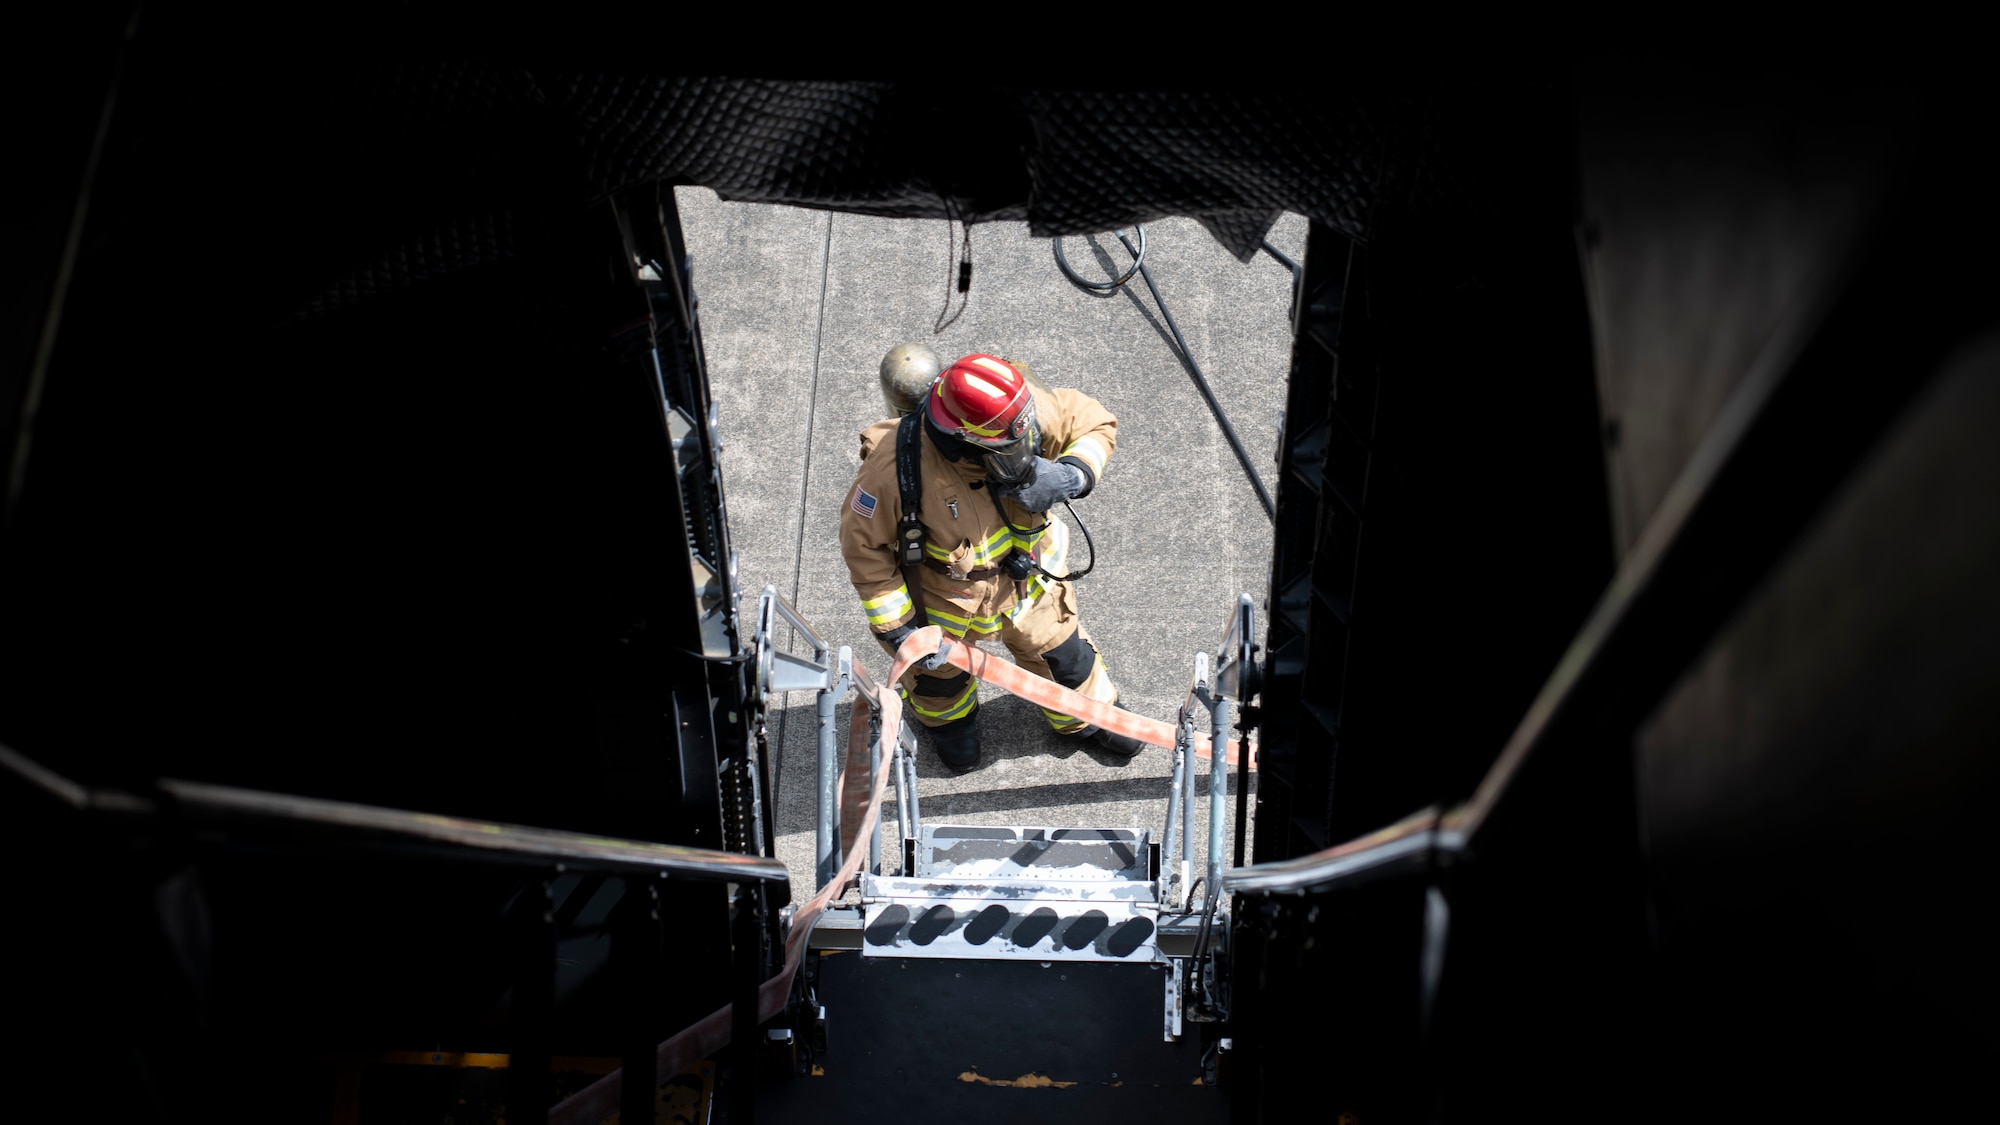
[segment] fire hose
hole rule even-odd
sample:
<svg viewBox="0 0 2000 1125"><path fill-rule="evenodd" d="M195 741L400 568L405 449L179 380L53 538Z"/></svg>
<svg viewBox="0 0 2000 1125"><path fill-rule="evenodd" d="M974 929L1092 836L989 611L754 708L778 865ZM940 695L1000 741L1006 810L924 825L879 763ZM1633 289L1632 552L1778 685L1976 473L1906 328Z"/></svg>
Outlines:
<svg viewBox="0 0 2000 1125"><path fill-rule="evenodd" d="M916 662L941 651L950 665L1046 709L1070 715L1152 745L1172 748L1178 728L1089 698L963 642L947 640L938 626L916 629L899 646L891 674L872 691L857 690L857 709L850 717L850 732L867 727L859 708L866 707L879 715L879 736L883 747L896 745L902 719L901 703L894 686ZM857 876L868 852L867 842L877 830L895 756L885 753L871 780L868 798L839 870L814 897L798 909L786 940L784 966L758 989L758 1025L783 1013L814 925L836 896ZM733 1005L725 1005L658 1045L657 1073L663 1077L685 1073L729 1044ZM554 1106L547 1117L551 1125L583 1125L601 1120L618 1109L622 1095L621 1069L608 1074ZM1199 757L1211 756L1210 736L1196 733L1194 750ZM1235 763L1241 747L1237 739L1224 746L1230 762ZM846 777L840 783L843 806Z"/></svg>

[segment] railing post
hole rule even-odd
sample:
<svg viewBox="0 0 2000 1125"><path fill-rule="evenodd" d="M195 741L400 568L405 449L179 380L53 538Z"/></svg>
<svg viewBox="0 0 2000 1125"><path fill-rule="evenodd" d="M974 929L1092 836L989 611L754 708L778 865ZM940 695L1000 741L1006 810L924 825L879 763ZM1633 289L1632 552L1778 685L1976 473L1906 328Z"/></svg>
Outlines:
<svg viewBox="0 0 2000 1125"><path fill-rule="evenodd" d="M899 841L915 837L916 823L913 813L913 792L901 736L891 750L892 764L897 792ZM902 858L899 850L897 862L901 870ZM905 875L913 874L908 871L900 871Z"/></svg>
<svg viewBox="0 0 2000 1125"><path fill-rule="evenodd" d="M1254 602L1246 592L1239 596L1232 629L1225 635L1221 655L1233 662L1233 674L1222 681L1234 689L1234 697L1241 713L1257 690L1257 671L1254 665ZM1246 855L1249 817L1248 806L1251 751L1247 731L1240 747L1236 776L1234 864L1241 867Z"/></svg>
<svg viewBox="0 0 2000 1125"><path fill-rule="evenodd" d="M882 753L881 738L881 718L874 699L869 699L869 764L868 777L871 785L880 771ZM878 876L882 874L881 863L881 835L884 826L879 817L873 831L870 835L868 870ZM850 709L850 724L855 720L855 713Z"/></svg>
<svg viewBox="0 0 2000 1125"><path fill-rule="evenodd" d="M835 692L829 687L820 689L817 698L817 760L818 800L816 834L816 889L823 888L838 871L839 812L837 796L840 765L835 744ZM815 648L815 660L824 665L827 652L825 648Z"/></svg>
<svg viewBox="0 0 2000 1125"><path fill-rule="evenodd" d="M551 1065L551 1026L553 1019L556 960L556 938L551 880L563 870L559 864L552 873L529 878L516 900L512 927L514 974L510 1014L511 1038L505 1096L508 1121L543 1125L553 1101Z"/></svg>
<svg viewBox="0 0 2000 1125"><path fill-rule="evenodd" d="M840 817L836 799L843 761L835 746L835 706L855 682L851 648L840 646L836 663L828 662L832 649L828 642L768 584L760 596L757 654L757 678L763 694L809 689L816 692L816 770L818 806L816 821L816 879L819 889L832 879L839 866ZM815 657L809 662L775 649L775 624L781 616L811 643Z"/></svg>
<svg viewBox="0 0 2000 1125"><path fill-rule="evenodd" d="M907 722L900 725L898 743L907 777L909 808L909 825L906 837L913 839L921 834L920 798L917 790L918 780L915 763L916 751L916 738L912 725Z"/></svg>
<svg viewBox="0 0 2000 1125"><path fill-rule="evenodd" d="M1205 687L1210 681L1210 667L1207 653L1197 652L1195 659L1194 675L1188 696L1183 701L1179 714L1178 752L1185 762L1185 779L1181 793L1182 807L1181 858L1183 888L1191 890L1194 850L1193 820L1195 783L1194 776L1194 708L1196 691Z"/></svg>
<svg viewBox="0 0 2000 1125"><path fill-rule="evenodd" d="M820 690L817 700L817 756L819 787L819 808L817 830L817 888L822 888L837 874L840 864L841 819L838 799L839 783L845 757L835 745L835 707L852 683L852 653L848 646L838 649L837 665L829 670L828 685ZM827 649L816 647L816 657L823 665L826 661Z"/></svg>
<svg viewBox="0 0 2000 1125"><path fill-rule="evenodd" d="M626 990L622 1056L621 1122L649 1125L656 1121L658 1075L656 1042L662 1037L657 1023L665 952L663 942L657 877L633 876L625 880L625 892L612 938L612 957Z"/></svg>
<svg viewBox="0 0 2000 1125"><path fill-rule="evenodd" d="M1208 908L1211 913L1219 899L1223 871L1228 772L1227 750L1229 722L1229 701L1218 685L1211 685L1210 698L1211 754L1211 786L1208 860L1206 878L1207 882Z"/></svg>
<svg viewBox="0 0 2000 1125"><path fill-rule="evenodd" d="M1186 756L1191 742L1185 722L1177 732L1166 822L1165 837L1162 843L1163 879L1166 886L1164 900L1169 907L1183 909L1186 889L1187 869L1178 854L1182 835L1181 812L1183 788L1186 783Z"/></svg>
<svg viewBox="0 0 2000 1125"><path fill-rule="evenodd" d="M1184 782L1180 793L1181 803L1181 854L1179 858L1183 891L1191 890L1193 847L1193 830L1192 822L1195 784L1193 775L1194 763L1192 736L1192 715L1183 715L1185 747L1182 751Z"/></svg>

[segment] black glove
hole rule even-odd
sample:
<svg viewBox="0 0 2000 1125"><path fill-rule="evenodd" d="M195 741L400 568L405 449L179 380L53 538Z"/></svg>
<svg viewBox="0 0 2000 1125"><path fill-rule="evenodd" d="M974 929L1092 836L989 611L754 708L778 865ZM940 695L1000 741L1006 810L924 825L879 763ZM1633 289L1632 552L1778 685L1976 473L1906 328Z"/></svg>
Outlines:
<svg viewBox="0 0 2000 1125"><path fill-rule="evenodd" d="M889 646L892 653L900 649L901 644L917 629L914 623L910 622L899 625L884 633L878 634L879 639ZM936 670L949 665L944 656L945 647L951 643L949 638L945 638L938 652L919 659L914 666L926 670Z"/></svg>
<svg viewBox="0 0 2000 1125"><path fill-rule="evenodd" d="M1028 482L1011 490L999 493L1032 511L1045 512L1061 501L1075 498L1084 491L1085 480L1081 471L1069 464L1037 457L1034 470Z"/></svg>

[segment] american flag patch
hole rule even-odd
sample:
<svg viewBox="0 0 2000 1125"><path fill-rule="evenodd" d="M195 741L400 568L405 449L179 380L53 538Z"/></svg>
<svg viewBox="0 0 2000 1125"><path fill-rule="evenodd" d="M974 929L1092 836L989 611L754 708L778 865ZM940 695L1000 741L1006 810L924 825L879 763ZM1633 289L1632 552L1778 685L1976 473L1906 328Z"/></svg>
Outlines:
<svg viewBox="0 0 2000 1125"><path fill-rule="evenodd" d="M877 498L864 489L857 488L856 492L850 506L858 514L864 518L873 518L877 505Z"/></svg>

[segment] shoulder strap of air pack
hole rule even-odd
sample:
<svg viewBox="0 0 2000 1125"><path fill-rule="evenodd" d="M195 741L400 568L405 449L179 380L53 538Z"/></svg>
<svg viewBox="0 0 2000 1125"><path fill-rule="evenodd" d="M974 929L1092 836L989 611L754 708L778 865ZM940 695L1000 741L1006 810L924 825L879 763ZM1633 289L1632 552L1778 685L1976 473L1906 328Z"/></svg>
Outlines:
<svg viewBox="0 0 2000 1125"><path fill-rule="evenodd" d="M913 625L918 628L930 624L924 603L917 571L923 561L924 530L921 520L921 438L920 409L905 415L898 426L895 452L901 515L897 527L898 558L914 610Z"/></svg>

